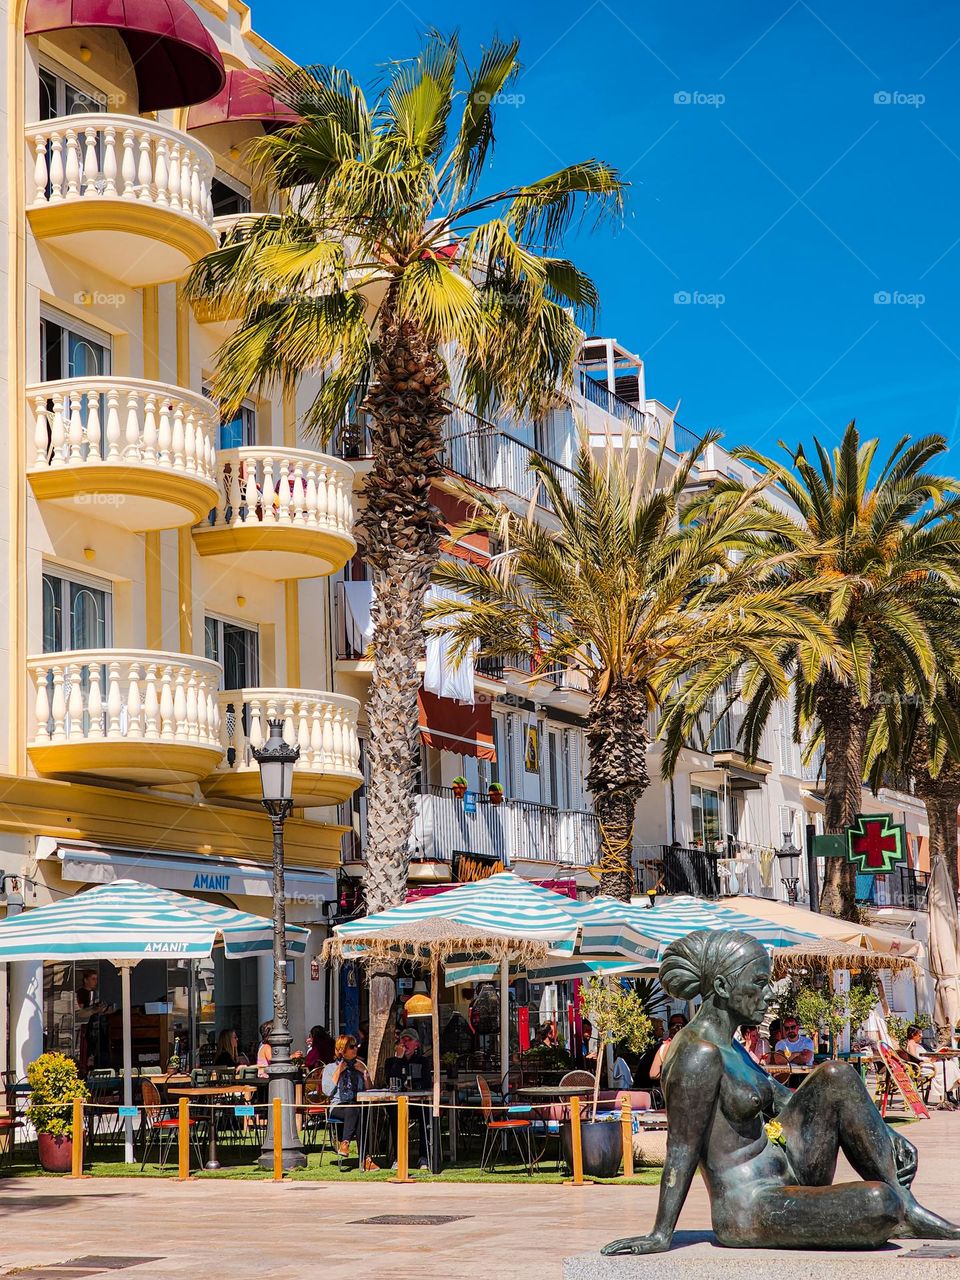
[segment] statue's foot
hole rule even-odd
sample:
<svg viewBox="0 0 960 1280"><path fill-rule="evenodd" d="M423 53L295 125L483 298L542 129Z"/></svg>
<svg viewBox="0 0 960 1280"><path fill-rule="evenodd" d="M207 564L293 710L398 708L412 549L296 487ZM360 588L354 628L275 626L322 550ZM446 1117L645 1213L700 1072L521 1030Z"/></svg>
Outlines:
<svg viewBox="0 0 960 1280"><path fill-rule="evenodd" d="M904 1229L896 1232L898 1238L907 1237L921 1239L960 1239L960 1226L952 1223L920 1205L909 1195L904 1206Z"/></svg>

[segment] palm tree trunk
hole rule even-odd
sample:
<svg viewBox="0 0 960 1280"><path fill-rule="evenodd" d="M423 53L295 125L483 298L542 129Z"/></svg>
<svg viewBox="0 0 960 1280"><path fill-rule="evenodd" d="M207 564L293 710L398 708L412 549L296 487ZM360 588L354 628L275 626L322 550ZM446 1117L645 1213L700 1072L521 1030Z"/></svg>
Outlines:
<svg viewBox="0 0 960 1280"><path fill-rule="evenodd" d="M410 832L414 823L419 762L418 697L421 680L417 664L425 657L423 614L425 596L438 559L441 525L431 499L431 483L440 475L441 425L445 413L445 366L410 324L393 322L387 310L380 332L380 351L367 403L372 415L373 464L364 488L364 503L357 520L358 541L372 573L374 600L372 608L374 670L367 708L369 781L365 882L367 911L375 912L403 902L406 890ZM384 1040L394 995L392 975L383 971L370 981L370 1066L379 1066L385 1056Z"/></svg>
<svg viewBox="0 0 960 1280"><path fill-rule="evenodd" d="M938 778L932 778L924 765L916 769L914 780L915 792L925 805L929 829L929 852L931 868L937 855L943 857L952 880L954 892L958 892L958 816L960 802L960 772L955 765L945 762ZM950 776L943 777L949 771Z"/></svg>
<svg viewBox="0 0 960 1280"><path fill-rule="evenodd" d="M623 681L611 685L603 696L593 694L586 732L590 759L587 782L600 828L600 892L628 902L633 888L632 848L636 802L649 783L646 759L646 698L643 690Z"/></svg>
<svg viewBox="0 0 960 1280"><path fill-rule="evenodd" d="M841 834L860 811L867 728L870 715L850 686L826 676L819 684L816 699L816 711L823 732L825 761L825 825L827 833ZM844 858L835 857L824 860L824 875L820 906L822 913L853 920L857 919L855 867Z"/></svg>

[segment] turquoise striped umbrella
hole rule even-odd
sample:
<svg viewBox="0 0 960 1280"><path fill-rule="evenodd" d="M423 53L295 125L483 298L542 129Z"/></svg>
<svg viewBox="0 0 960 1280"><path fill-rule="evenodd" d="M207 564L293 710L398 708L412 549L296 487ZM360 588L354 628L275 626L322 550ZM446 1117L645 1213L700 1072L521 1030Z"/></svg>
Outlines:
<svg viewBox="0 0 960 1280"><path fill-rule="evenodd" d="M222 940L226 957L236 958L272 952L273 935L271 920L130 880L117 880L40 908L33 909L0 921L0 961L72 960L76 961L109 960L120 970L122 999L124 1106L132 1106L132 1053L130 971L140 960L165 957L202 958L210 955L218 939ZM288 924L286 932L288 950L301 955L306 950L309 930ZM134 1162L132 1119L125 1117L125 1161Z"/></svg>

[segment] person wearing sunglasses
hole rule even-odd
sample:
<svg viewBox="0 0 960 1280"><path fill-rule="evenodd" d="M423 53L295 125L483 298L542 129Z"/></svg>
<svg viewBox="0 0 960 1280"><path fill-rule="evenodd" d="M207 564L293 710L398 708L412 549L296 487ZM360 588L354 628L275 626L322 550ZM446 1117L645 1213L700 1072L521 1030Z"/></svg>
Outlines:
<svg viewBox="0 0 960 1280"><path fill-rule="evenodd" d="M814 1057L814 1046L811 1038L802 1033L796 1017L788 1015L783 1019L782 1038L776 1042L772 1059L775 1064L795 1066L812 1066Z"/></svg>

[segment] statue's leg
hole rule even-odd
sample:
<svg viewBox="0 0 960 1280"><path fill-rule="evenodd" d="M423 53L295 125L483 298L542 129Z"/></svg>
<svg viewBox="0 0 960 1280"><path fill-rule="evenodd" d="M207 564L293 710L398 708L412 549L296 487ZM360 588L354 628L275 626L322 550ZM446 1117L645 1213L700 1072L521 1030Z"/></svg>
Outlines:
<svg viewBox="0 0 960 1280"><path fill-rule="evenodd" d="M857 1182L828 1187L759 1185L750 1198L739 1197L728 1213L714 1211L714 1228L719 1242L727 1247L758 1248L870 1249L880 1247L897 1233L902 1219L900 1197L893 1189L881 1182Z"/></svg>
<svg viewBox="0 0 960 1280"><path fill-rule="evenodd" d="M852 1167L866 1182L883 1182L900 1196L902 1226L893 1234L932 1238L960 1238L960 1228L920 1206L908 1189L917 1165L913 1146L900 1136L895 1137L881 1116L856 1069L844 1063L826 1062L811 1073L779 1113L791 1166L799 1181L808 1188L830 1185L835 1172L838 1153L841 1149Z"/></svg>

